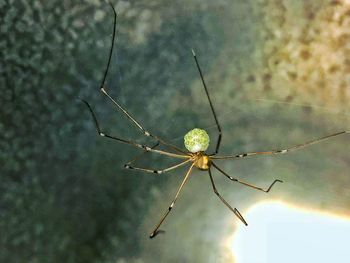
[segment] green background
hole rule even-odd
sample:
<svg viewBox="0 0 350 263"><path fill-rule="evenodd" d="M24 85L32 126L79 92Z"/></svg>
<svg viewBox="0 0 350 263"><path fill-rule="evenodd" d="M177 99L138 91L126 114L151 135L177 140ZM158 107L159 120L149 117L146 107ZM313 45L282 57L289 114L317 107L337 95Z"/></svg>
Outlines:
<svg viewBox="0 0 350 263"><path fill-rule="evenodd" d="M124 164L142 151L97 136L91 117L79 98L87 99L94 108L105 132L151 145L153 141L147 139L98 91L109 52L113 22L112 9L103 1L21 1L1 0L0 5L0 177L0 262L229 262L235 260L225 241L233 232L238 219L223 206L212 191L207 173L195 170L174 209L162 228L167 232L150 241L148 235L171 201L185 171L181 169L162 175L147 174L123 169ZM216 110L223 129L222 154L274 149L289 146L349 128L350 50L348 4L344 1L283 1L279 0L241 1L150 1L112 1L118 13L116 45L106 86L110 93L141 123L151 132L182 147L184 134L193 127L205 128L214 142L216 137L215 124L190 49L196 50ZM232 175L263 187L267 186L276 178L284 180L284 184L276 185L271 194L267 195L233 183L214 173L219 190L228 201L242 212L257 201L264 199L276 199L305 207L319 208L331 212L350 214L349 137L345 135L288 155L219 162L220 166ZM139 163L157 169L169 166L174 160L147 153Z"/></svg>

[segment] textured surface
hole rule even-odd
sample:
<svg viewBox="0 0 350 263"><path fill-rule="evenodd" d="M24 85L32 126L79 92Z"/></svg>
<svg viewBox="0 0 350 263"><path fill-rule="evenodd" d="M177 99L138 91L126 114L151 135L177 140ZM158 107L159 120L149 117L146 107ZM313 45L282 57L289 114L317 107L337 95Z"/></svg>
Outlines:
<svg viewBox="0 0 350 263"><path fill-rule="evenodd" d="M239 222L220 202L212 192L209 179L204 172L195 171L164 227L167 233L149 242L147 235L171 201L185 169L159 176L122 170L123 164L141 151L98 137L89 114L78 98L88 99L96 111L105 132L151 144L99 93L98 88L106 63L112 29L112 13L105 1L48 1L0 0L0 234L0 262L152 262L156 259L161 262L230 262L234 257L224 240L234 232L234 224ZM117 41L106 88L147 128L181 147L184 134L195 127L203 128L215 139L216 129L191 53L191 48L195 49L223 130L222 153L232 153L256 150L268 150L295 144L333 132L349 128L349 42L349 1L254 0L248 1L168 1L112 1L118 12ZM231 174L258 185L266 186L276 177L285 180L268 196L231 183L216 175L218 188L229 202L243 213L245 208L262 198L279 198L295 204L300 203L333 212L350 213L348 136L343 136L299 152L275 158L267 157L220 163L221 167ZM148 154L139 164L155 169L170 166L173 160Z"/></svg>
<svg viewBox="0 0 350 263"><path fill-rule="evenodd" d="M202 129L195 128L188 132L184 137L184 144L187 150L191 151L189 152L195 153L201 151L206 151L209 146L210 139L206 131Z"/></svg>

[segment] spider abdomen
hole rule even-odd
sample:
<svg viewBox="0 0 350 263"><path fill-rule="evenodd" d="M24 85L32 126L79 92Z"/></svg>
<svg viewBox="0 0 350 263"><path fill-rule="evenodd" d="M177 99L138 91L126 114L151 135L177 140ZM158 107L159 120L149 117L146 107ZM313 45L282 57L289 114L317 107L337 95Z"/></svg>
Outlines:
<svg viewBox="0 0 350 263"><path fill-rule="evenodd" d="M208 148L210 140L209 136L205 130L196 128L188 132L184 137L184 144L187 150L188 150L193 153L202 152L203 152Z"/></svg>

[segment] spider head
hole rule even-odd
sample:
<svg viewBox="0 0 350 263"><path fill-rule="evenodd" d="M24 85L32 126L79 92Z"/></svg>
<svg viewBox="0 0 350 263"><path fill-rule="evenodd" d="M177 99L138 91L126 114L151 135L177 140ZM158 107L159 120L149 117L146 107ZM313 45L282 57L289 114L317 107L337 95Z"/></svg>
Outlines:
<svg viewBox="0 0 350 263"><path fill-rule="evenodd" d="M188 150L193 153L204 151L208 148L210 140L209 136L205 130L196 128L191 130L184 136L184 144L187 150Z"/></svg>

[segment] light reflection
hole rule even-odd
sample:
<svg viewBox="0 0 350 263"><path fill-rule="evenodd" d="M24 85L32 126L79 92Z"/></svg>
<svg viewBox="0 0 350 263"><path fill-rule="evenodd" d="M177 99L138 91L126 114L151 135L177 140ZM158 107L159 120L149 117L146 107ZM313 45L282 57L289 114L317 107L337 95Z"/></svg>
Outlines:
<svg viewBox="0 0 350 263"><path fill-rule="evenodd" d="M285 204L280 202L264 202L256 205L246 212L245 216L249 223L248 227L239 227L233 236L232 249L237 263L280 263L311 262L326 263L332 262L343 263L349 263L350 253L349 247L350 233L350 218L342 217L310 210L302 210Z"/></svg>

